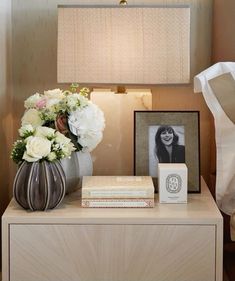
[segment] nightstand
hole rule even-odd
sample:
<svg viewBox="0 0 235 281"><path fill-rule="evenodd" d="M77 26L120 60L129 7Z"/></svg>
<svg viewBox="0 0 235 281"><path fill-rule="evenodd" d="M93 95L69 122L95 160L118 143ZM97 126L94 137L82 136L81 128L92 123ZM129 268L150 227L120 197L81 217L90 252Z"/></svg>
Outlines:
<svg viewBox="0 0 235 281"><path fill-rule="evenodd" d="M201 194L188 194L188 204L158 204L158 197L154 208L144 209L93 209L81 208L79 197L77 193L68 196L58 209L45 212L32 212L21 209L14 200L11 201L2 218L3 248L3 281L222 281L223 220L217 207L203 179Z"/></svg>

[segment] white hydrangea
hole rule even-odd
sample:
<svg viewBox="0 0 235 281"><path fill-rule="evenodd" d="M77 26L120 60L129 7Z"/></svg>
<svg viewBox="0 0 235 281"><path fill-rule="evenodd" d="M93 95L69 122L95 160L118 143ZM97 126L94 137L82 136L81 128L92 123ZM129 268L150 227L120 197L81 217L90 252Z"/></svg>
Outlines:
<svg viewBox="0 0 235 281"><path fill-rule="evenodd" d="M78 136L78 143L84 148L81 150L85 151L89 151L89 152L93 150L101 141L103 137L103 133L98 131L94 132L90 131L90 132L85 133Z"/></svg>
<svg viewBox="0 0 235 281"><path fill-rule="evenodd" d="M21 120L21 125L23 126L27 125L31 125L35 128L42 125L45 122L41 119L40 114L36 109L34 109L31 108L26 111L25 112Z"/></svg>
<svg viewBox="0 0 235 281"><path fill-rule="evenodd" d="M25 108L29 109L30 108L34 108L36 107L36 103L42 99L41 95L39 93L35 93L35 94L26 99L24 103Z"/></svg>
<svg viewBox="0 0 235 281"><path fill-rule="evenodd" d="M99 108L99 107L94 104L89 102L87 106L82 109L74 111L69 114L68 122L70 130L73 134L77 136L77 140L79 144L81 144L84 149L91 151L95 148L102 139L103 135L103 131L105 126L105 121L103 112Z"/></svg>

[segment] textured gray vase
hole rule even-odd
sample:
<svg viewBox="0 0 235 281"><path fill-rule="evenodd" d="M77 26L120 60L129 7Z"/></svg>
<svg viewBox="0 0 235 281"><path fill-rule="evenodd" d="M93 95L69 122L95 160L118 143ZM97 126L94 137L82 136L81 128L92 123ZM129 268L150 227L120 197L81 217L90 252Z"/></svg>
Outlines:
<svg viewBox="0 0 235 281"><path fill-rule="evenodd" d="M33 211L39 210L43 211L48 209L52 209L59 205L63 199L65 194L66 186L65 175L60 163L59 161L53 162L46 162L48 161L36 162L30 163L25 161L20 166L15 177L13 188L13 192L15 200L25 209L30 209Z"/></svg>
<svg viewBox="0 0 235 281"><path fill-rule="evenodd" d="M93 171L93 165L91 156L89 152L84 152L80 151L78 152L74 152L71 154L71 158L66 158L61 160L61 164L64 170L66 178L66 193L68 194L80 188L81 188L82 180L82 176L88 176L92 175Z"/></svg>

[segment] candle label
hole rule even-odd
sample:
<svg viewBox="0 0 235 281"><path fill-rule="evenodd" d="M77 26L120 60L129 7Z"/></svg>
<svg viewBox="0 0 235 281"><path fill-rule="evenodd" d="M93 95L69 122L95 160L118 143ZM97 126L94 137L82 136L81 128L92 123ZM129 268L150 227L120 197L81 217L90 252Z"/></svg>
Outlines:
<svg viewBox="0 0 235 281"><path fill-rule="evenodd" d="M177 193L181 190L182 184L182 179L180 175L176 174L169 174L166 179L166 188L169 193Z"/></svg>

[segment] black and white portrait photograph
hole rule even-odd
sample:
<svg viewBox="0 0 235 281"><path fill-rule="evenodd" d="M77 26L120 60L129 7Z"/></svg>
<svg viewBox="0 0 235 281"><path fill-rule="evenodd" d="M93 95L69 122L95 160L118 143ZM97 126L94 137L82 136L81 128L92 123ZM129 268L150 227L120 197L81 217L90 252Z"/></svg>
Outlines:
<svg viewBox="0 0 235 281"><path fill-rule="evenodd" d="M157 125L155 126L149 126L148 138L149 144L149 175L153 177L157 177L157 163L185 163L185 147L184 126Z"/></svg>
<svg viewBox="0 0 235 281"><path fill-rule="evenodd" d="M134 174L140 176L151 176L156 190L157 192L158 176L158 163L185 163L188 170L188 193L200 192L200 116L198 111L135 111L134 116Z"/></svg>

